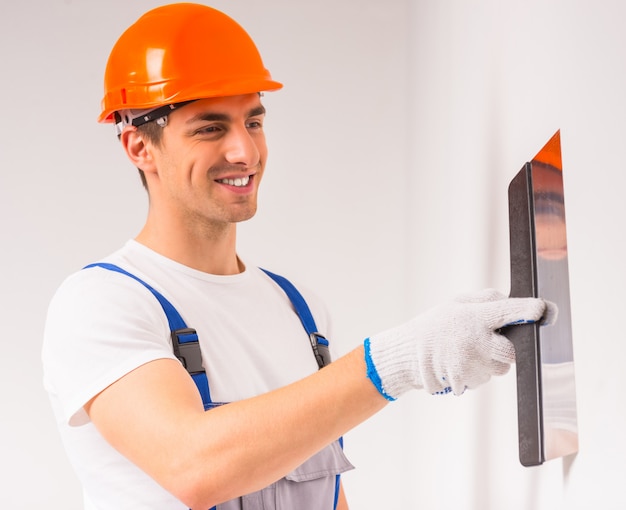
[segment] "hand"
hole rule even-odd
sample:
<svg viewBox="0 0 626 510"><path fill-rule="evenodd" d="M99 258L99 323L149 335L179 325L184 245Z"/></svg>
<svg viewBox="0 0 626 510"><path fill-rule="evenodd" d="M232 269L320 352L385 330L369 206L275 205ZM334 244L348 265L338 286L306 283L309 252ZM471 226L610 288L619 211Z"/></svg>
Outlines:
<svg viewBox="0 0 626 510"><path fill-rule="evenodd" d="M540 320L546 309L546 302L537 298L508 298L493 289L488 289L478 293L462 296L449 303L432 309L400 326L375 335L365 340L365 355L369 377L383 395L391 401L410 389L423 388L431 394L453 392L459 396L468 388L474 388L488 381L492 375L504 375L515 360L514 347L508 339L496 331L500 328L513 324L532 323Z"/></svg>

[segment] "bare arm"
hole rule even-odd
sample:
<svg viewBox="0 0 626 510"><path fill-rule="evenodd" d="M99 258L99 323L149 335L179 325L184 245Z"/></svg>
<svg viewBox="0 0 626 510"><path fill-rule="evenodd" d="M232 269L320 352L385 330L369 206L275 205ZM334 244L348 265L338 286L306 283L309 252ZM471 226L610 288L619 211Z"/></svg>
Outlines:
<svg viewBox="0 0 626 510"><path fill-rule="evenodd" d="M93 422L108 442L191 508L208 508L243 494L259 490L280 478L346 432L383 408L387 402L366 377L363 348L359 347L318 372L298 382L261 396L230 404L205 412L197 389L185 370L177 361L167 359L157 360L143 365L108 387L89 403L87 410Z"/></svg>
<svg viewBox="0 0 626 510"><path fill-rule="evenodd" d="M156 360L139 367L104 390L86 407L91 419L109 443L191 508L208 508L243 494L258 490L279 479L336 439L383 408L387 402L382 392L394 399L410 389L423 388L430 393L444 390L449 383L456 394L485 382L492 376L505 373L514 358L513 345L495 331L503 325L540 320L546 303L536 298L506 298L495 291L487 290L433 309L400 326L368 338L368 360L374 365L376 377L370 381L366 375L365 353L362 346L314 374L295 383L257 397L230 404L205 412L196 386L180 363L171 359Z"/></svg>

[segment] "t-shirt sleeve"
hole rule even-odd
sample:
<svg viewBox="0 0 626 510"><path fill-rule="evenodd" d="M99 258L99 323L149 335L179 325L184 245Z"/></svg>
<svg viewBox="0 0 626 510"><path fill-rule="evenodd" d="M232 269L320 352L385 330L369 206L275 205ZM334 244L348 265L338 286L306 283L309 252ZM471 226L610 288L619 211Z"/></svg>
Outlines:
<svg viewBox="0 0 626 510"><path fill-rule="evenodd" d="M68 278L57 291L50 304L47 316L42 353L45 388L61 407L63 419L71 425L82 425L90 420L82 407L104 389L136 368L153 360L167 358L176 359L172 351L168 322L164 312L157 300L143 285L127 276L101 268L85 269Z"/></svg>

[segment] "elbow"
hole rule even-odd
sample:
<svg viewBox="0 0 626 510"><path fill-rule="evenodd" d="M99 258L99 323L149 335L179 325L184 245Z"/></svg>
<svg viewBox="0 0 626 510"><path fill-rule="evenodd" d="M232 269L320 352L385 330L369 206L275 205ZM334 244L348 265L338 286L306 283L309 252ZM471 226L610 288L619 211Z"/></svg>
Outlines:
<svg viewBox="0 0 626 510"><path fill-rule="evenodd" d="M191 510L206 510L213 507L222 502L221 498L208 487L206 481L202 483L189 479L185 480L179 479L173 483L168 490Z"/></svg>
<svg viewBox="0 0 626 510"><path fill-rule="evenodd" d="M179 470L171 469L166 478L167 479L165 488L189 508L193 510L206 510L247 493L261 489L263 484L241 486L240 479L248 480L252 477L236 476L234 472L225 467L221 468L214 466L208 469L205 462L204 465Z"/></svg>
<svg viewBox="0 0 626 510"><path fill-rule="evenodd" d="M208 472L205 465L202 468L186 466L177 466L174 463L161 478L161 484L166 490L192 510L207 510L226 500L219 493L219 482L216 481L217 476Z"/></svg>

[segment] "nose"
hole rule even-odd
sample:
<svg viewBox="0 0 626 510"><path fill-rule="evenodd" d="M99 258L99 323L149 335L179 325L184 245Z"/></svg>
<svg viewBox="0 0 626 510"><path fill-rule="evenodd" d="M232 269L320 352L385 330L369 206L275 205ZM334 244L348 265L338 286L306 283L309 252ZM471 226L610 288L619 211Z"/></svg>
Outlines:
<svg viewBox="0 0 626 510"><path fill-rule="evenodd" d="M227 161L232 164L239 164L248 167L254 167L260 162L262 144L264 144L264 139L259 133L251 134L245 126L240 127L232 127L225 139L224 156Z"/></svg>

